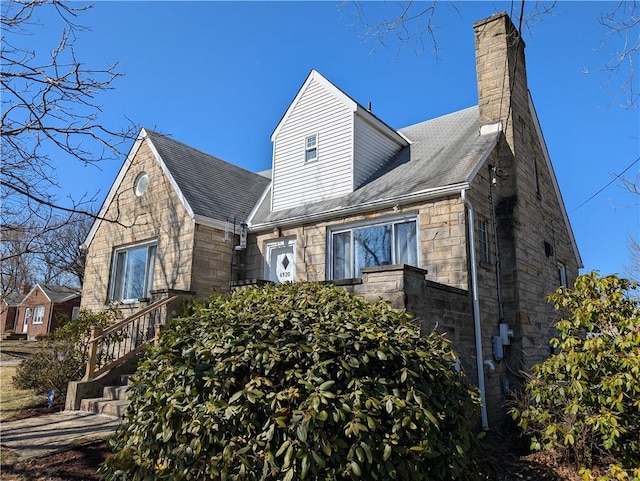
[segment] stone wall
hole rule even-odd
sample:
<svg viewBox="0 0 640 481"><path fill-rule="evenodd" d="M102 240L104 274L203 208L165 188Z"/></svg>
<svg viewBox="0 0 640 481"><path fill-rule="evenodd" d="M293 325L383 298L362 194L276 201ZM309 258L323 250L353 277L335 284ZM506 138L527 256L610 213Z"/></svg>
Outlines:
<svg viewBox="0 0 640 481"><path fill-rule="evenodd" d="M82 308L100 312L110 306L108 296L113 252L115 248L157 239L157 255L154 274L153 289L174 289L187 291L191 290L191 284L194 224L161 168L147 142L143 141L124 176L104 216L107 220L101 221L89 248L86 262ZM142 196L136 196L134 190L135 178L142 172L147 172L149 179L148 188ZM138 302L119 306L125 317L145 305Z"/></svg>
<svg viewBox="0 0 640 481"><path fill-rule="evenodd" d="M224 231L207 226L198 224L195 228L193 255L193 269L191 289L199 298L205 298L216 292L225 292L229 290L229 280L236 280L242 276L239 271L243 262L242 254L233 249L238 243L238 236L231 235L226 240Z"/></svg>
<svg viewBox="0 0 640 481"><path fill-rule="evenodd" d="M547 160L547 152L532 109L527 85L524 43L508 16L502 12L475 24L477 76L481 123L502 121L503 131L496 152L488 162L497 169L477 177L472 186L479 212L491 214L491 206L487 206L485 199L492 199L494 204L497 247L494 252L495 275L479 269L479 274L495 287L483 287L482 300L501 299L502 303L495 307L484 306L484 316L494 316L494 321L483 324L492 327L482 334L487 339L496 334L499 322L504 320L514 331L514 338L505 351L505 358L492 374L495 378L487 389L507 391L516 387L523 380L518 371L526 371L549 356L549 340L552 334L552 324L559 317L544 299L559 286L558 264L565 264L569 284L577 277L579 265L571 241L571 234L563 216L562 200L555 188L553 170Z"/></svg>
<svg viewBox="0 0 640 481"><path fill-rule="evenodd" d="M419 221L419 267L428 271L428 280L467 290L468 283L465 220L464 206L459 196L454 196L418 204L400 206L375 212L333 220L316 224L308 224L299 227L276 229L270 232L257 233L250 236L247 248L245 278L250 279L264 277L266 243L281 239L296 239L296 260L297 280L310 281L328 281L327 266L327 233L329 228L360 222L383 222L385 218L406 214L417 213Z"/></svg>

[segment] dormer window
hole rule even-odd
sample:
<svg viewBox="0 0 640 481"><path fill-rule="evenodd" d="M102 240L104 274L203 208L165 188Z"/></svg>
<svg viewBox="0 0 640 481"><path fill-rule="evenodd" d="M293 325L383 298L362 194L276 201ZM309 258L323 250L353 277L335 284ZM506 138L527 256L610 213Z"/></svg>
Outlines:
<svg viewBox="0 0 640 481"><path fill-rule="evenodd" d="M318 154L317 145L318 147L318 134L314 134L306 137L305 140L305 162L308 162L317 160Z"/></svg>

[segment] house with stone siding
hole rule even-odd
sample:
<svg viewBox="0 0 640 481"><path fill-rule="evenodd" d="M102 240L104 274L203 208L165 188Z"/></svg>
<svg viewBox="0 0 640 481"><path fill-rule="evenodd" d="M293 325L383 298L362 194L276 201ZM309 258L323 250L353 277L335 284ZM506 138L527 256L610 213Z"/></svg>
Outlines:
<svg viewBox="0 0 640 481"><path fill-rule="evenodd" d="M527 83L524 42L505 12L474 23L479 104L447 115L402 128L391 127L315 70L310 72L270 137L273 144L272 168L268 175L249 172L163 135L142 129L119 174L86 241L87 258L82 307L96 311L115 305L128 316L171 291L201 297L263 282L331 281L367 299L386 298L395 307L412 311L424 332L436 330L450 337L468 380L481 388L483 428L504 416L503 402L528 368L548 356L550 329L556 315L544 298L560 286L572 283L582 264Z"/></svg>

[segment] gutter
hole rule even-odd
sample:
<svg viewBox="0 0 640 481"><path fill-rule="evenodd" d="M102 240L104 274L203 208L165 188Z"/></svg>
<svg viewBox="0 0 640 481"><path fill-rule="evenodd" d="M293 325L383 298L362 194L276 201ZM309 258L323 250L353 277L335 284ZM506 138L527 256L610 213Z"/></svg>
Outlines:
<svg viewBox="0 0 640 481"><path fill-rule="evenodd" d="M478 386L480 393L482 430L489 430L486 402L486 392L484 374L484 364L482 348L481 328L480 311L478 289L478 282L475 251L475 230L474 211L472 206L466 195L466 189L462 189L460 194L461 198L467 209L468 215L468 227L471 274L471 278L473 302L473 312L475 337L476 357Z"/></svg>
<svg viewBox="0 0 640 481"><path fill-rule="evenodd" d="M401 204L405 204L437 198L444 196L457 194L462 189L464 190L469 188L469 184L465 182L448 186L422 190L395 197L379 199L351 206L340 206L321 212L313 214L302 214L297 216L287 217L278 220L255 224L249 223L248 227L250 232L258 232L271 229L275 227L281 227L298 226L301 222L305 222L331 220L337 217L349 214L356 214L369 209L391 207Z"/></svg>

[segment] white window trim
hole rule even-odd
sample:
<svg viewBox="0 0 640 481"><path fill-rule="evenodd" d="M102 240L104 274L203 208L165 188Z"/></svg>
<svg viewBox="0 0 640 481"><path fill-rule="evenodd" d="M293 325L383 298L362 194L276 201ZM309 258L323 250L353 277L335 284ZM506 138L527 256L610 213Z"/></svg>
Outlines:
<svg viewBox="0 0 640 481"><path fill-rule="evenodd" d="M34 308L33 313L32 325L39 325L43 324L44 321L45 307L44 305L39 305Z"/></svg>
<svg viewBox="0 0 640 481"><path fill-rule="evenodd" d="M567 287L567 281L566 268L565 264L561 263L557 263L558 275L558 280L561 287Z"/></svg>
<svg viewBox="0 0 640 481"><path fill-rule="evenodd" d="M280 240L267 241L265 248L265 260L264 275L265 279L270 280L276 268L270 264L272 250L284 247L292 247L292 258L291 262L293 263L294 276L290 281L295 282L297 275L297 264L296 260L297 252L296 253L297 244L296 239L278 239Z"/></svg>
<svg viewBox="0 0 640 481"><path fill-rule="evenodd" d="M397 216L385 217L364 221L360 221L342 225L336 225L327 228L327 254L326 265L327 279L334 280L333 249L333 235L346 232L351 232L357 228L381 226L391 224L399 224L411 221L416 221L416 243L417 267L421 266L420 231L420 225L419 214L415 213L411 213ZM395 256L395 235L392 235L392 255ZM351 272L352 277L355 274ZM353 261L353 253L352 255L352 263ZM352 264L351 269L354 269Z"/></svg>
<svg viewBox="0 0 640 481"><path fill-rule="evenodd" d="M319 154L318 145L319 141L319 137L318 133L305 136L304 141L304 162L307 163L313 162L318 160ZM315 155L313 158L307 159L307 153L315 150ZM314 143L313 147L308 147L308 140L312 138L314 139Z"/></svg>
<svg viewBox="0 0 640 481"><path fill-rule="evenodd" d="M141 197L147 191L149 182L149 178L148 173L143 171L143 172L139 173L136 178L134 182L134 192L137 197Z"/></svg>
<svg viewBox="0 0 640 481"><path fill-rule="evenodd" d="M135 249L155 246L156 250L154 259L150 263L147 250L147 256L145 270L145 281L143 298L149 295L149 291L153 288L153 279L155 267L155 258L157 255L157 248L158 244L157 240L153 240L140 243L123 246L114 249L112 256L111 275L109 285L109 302L128 304L137 302L142 298L121 298L124 294L120 294L116 295L114 291L116 286L116 280L118 263L117 262L118 254L122 252L127 252Z"/></svg>

